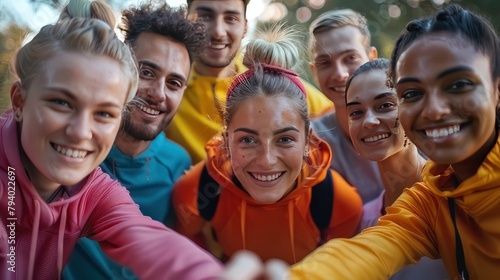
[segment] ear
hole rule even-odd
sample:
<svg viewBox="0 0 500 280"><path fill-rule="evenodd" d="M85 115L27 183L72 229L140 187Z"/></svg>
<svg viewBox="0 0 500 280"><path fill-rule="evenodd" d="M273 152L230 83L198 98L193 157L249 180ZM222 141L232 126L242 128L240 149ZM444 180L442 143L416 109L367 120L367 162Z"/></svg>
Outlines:
<svg viewBox="0 0 500 280"><path fill-rule="evenodd" d="M22 111L24 106L25 100L25 92L22 87L21 83L17 80L12 86L11 88L10 95L12 107L15 115L18 122L22 121Z"/></svg>
<svg viewBox="0 0 500 280"><path fill-rule="evenodd" d="M497 99L496 102L497 106L497 110L500 110L500 77L498 78L496 78L495 85L496 90L495 95Z"/></svg>
<svg viewBox="0 0 500 280"><path fill-rule="evenodd" d="M368 53L368 57L370 61L373 60L377 59L378 57L378 50L375 48L377 47L371 46Z"/></svg>
<svg viewBox="0 0 500 280"><path fill-rule="evenodd" d="M223 131L222 134L223 148L224 148L226 152L226 156L229 158L230 157L229 144L229 140L228 133L227 131Z"/></svg>
<svg viewBox="0 0 500 280"><path fill-rule="evenodd" d="M319 84L317 76L317 69L314 63L310 63L309 65L311 74L312 74L312 77L314 81L315 82L317 87L319 88Z"/></svg>
<svg viewBox="0 0 500 280"><path fill-rule="evenodd" d="M309 131L307 135L306 142L306 148L314 143L312 143L312 138L313 130L310 126L309 129Z"/></svg>
<svg viewBox="0 0 500 280"><path fill-rule="evenodd" d="M248 30L248 22L246 18L245 20L244 30L243 37L247 36L246 35Z"/></svg>

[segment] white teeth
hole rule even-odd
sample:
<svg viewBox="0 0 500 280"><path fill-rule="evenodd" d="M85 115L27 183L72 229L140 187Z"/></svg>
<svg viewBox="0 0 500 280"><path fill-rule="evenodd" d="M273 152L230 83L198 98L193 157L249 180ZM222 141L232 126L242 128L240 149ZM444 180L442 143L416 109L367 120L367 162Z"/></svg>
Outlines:
<svg viewBox="0 0 500 280"><path fill-rule="evenodd" d="M336 91L341 92L345 92L345 87L333 87L333 90Z"/></svg>
<svg viewBox="0 0 500 280"><path fill-rule="evenodd" d="M460 131L460 125L454 125L447 128L434 129L430 130L425 130L426 136L435 138L442 137L446 137L449 135L457 132Z"/></svg>
<svg viewBox="0 0 500 280"><path fill-rule="evenodd" d="M214 49L220 50L221 49L225 48L226 45L216 45L212 44L210 47Z"/></svg>
<svg viewBox="0 0 500 280"><path fill-rule="evenodd" d="M282 172L271 175L258 175L252 174L253 177L258 180L263 182L276 180L278 178L282 175Z"/></svg>
<svg viewBox="0 0 500 280"><path fill-rule="evenodd" d="M69 157L78 158L82 158L86 156L87 152L85 151L75 150L63 147L58 145L54 145L56 149L56 151L60 153Z"/></svg>
<svg viewBox="0 0 500 280"><path fill-rule="evenodd" d="M390 137L388 133L385 133L377 136L376 136L365 138L362 140L366 143L376 142L376 141Z"/></svg>
<svg viewBox="0 0 500 280"><path fill-rule="evenodd" d="M145 112L149 114L155 115L159 115L160 111L152 109L142 105L138 105L139 109L140 109Z"/></svg>

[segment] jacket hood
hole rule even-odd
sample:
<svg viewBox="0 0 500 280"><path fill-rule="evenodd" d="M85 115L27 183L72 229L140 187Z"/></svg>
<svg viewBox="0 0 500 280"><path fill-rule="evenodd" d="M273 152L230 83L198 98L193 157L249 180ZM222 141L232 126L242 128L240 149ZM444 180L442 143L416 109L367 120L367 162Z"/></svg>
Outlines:
<svg viewBox="0 0 500 280"><path fill-rule="evenodd" d="M15 169L17 187L21 189L25 196L31 199L39 201L46 205L48 210L50 208L39 195L29 179L21 160L20 153L20 146L18 125L14 118L14 114L10 108L9 110L0 116L0 139L3 149L0 149L0 170L8 171L9 167ZM50 206L61 206L65 204L68 204L78 199L81 195L81 191L78 191L69 198L59 201L50 203ZM89 177L94 176L95 171L85 178L78 184L74 187L79 187L85 184ZM57 217L54 217L57 221Z"/></svg>
<svg viewBox="0 0 500 280"><path fill-rule="evenodd" d="M303 167L299 175L296 188L286 196L277 202L270 205L270 206L282 203L288 203L289 200L293 200L304 192L323 180L326 176L328 169L332 156L331 149L327 143L312 133L309 148L309 154L310 164L304 162ZM262 203L255 200L243 190L234 184L233 179L233 174L230 161L226 154L222 138L221 136L215 136L206 144L207 158L207 171L222 187L244 200L250 204L262 205Z"/></svg>
<svg viewBox="0 0 500 280"><path fill-rule="evenodd" d="M23 166L20 155L18 123L14 120L14 112L10 109L0 116L0 140L1 144L0 155L0 171L7 174L9 170L14 170L15 174L15 182L16 194L14 199L16 207L17 224L19 228L26 228L31 230L31 243L29 251L29 258L27 270L28 279L33 279L34 268L36 267L35 258L38 246L38 240L40 235L40 231L55 226L59 224L57 250L57 267L59 272L62 272L63 266L64 244L64 237L66 225L68 222L68 206L73 202L77 201L82 194L81 189L69 198L47 204L40 196L31 182ZM81 183L73 187L79 187L85 185L89 177L94 177L96 173L95 169L87 178L83 179ZM6 189L0 190L0 199L2 203L6 203Z"/></svg>
<svg viewBox="0 0 500 280"><path fill-rule="evenodd" d="M495 208L500 198L500 193L498 188L500 187L500 173L498 169L500 165L500 143L497 138L497 142L486 157L474 175L464 181L457 186L453 177L453 172L451 166L439 165L430 160L424 169L424 182L430 191L440 197L453 198L456 204L470 215L476 219L485 220L492 218L491 215L497 215Z"/></svg>

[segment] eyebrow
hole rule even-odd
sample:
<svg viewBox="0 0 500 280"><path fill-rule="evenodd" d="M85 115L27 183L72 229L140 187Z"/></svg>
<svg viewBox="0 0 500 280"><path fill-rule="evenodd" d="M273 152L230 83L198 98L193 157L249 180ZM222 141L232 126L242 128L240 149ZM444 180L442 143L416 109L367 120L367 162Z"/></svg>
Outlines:
<svg viewBox="0 0 500 280"><path fill-rule="evenodd" d="M158 65L152 62L145 60L141 60L143 61L139 61L140 66L141 65L145 65L157 71L164 71L164 69ZM170 76L174 76L174 77L179 79L183 81L184 82L186 82L187 78L183 75L179 73L171 73Z"/></svg>
<svg viewBox="0 0 500 280"><path fill-rule="evenodd" d="M344 50L337 54L334 54L334 55L339 56L343 55L347 53L360 53L355 49L348 49ZM315 57L315 61L316 59L320 59L326 57L332 57L332 55L330 54L328 54L324 53L326 54L321 54Z"/></svg>
<svg viewBox="0 0 500 280"><path fill-rule="evenodd" d="M195 11L200 12L215 13L215 12L212 8L201 6L200 6L196 8ZM240 11L236 10L227 10L223 11L223 14L228 14L239 15L243 14Z"/></svg>
<svg viewBox="0 0 500 280"><path fill-rule="evenodd" d="M381 98L389 97L395 95L393 92L384 92L379 94L374 97L374 100L383 99ZM361 103L357 101L351 101L353 102L348 102L346 105L346 107L356 105L360 105Z"/></svg>
<svg viewBox="0 0 500 280"><path fill-rule="evenodd" d="M440 79L448 75L458 72L463 72L461 71L468 72L473 72L473 69L467 66L459 65L460 66L453 67L442 72L438 74L437 79ZM407 78L403 78L398 81L397 84L398 85L403 83L420 82L420 80L416 78L409 77Z"/></svg>
<svg viewBox="0 0 500 280"><path fill-rule="evenodd" d="M274 131L273 134L273 135L277 135L285 132L292 131L300 132L296 127L292 126L288 126ZM238 132L240 131L256 135L258 135L258 132L255 130L247 128L238 128L233 132Z"/></svg>

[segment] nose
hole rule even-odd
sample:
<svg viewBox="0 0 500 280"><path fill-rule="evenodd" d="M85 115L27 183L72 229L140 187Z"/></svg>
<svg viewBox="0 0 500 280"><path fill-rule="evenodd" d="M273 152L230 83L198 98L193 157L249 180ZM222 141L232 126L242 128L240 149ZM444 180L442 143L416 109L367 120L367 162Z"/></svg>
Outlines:
<svg viewBox="0 0 500 280"><path fill-rule="evenodd" d="M83 112L79 112L72 116L66 129L66 133L71 139L77 143L83 140L88 140L92 138L92 117L91 113Z"/></svg>
<svg viewBox="0 0 500 280"><path fill-rule="evenodd" d="M221 39L225 37L226 33L225 25L224 23L224 19L220 17L217 18L217 19L213 21L210 28L211 34L209 35L215 39Z"/></svg>
<svg viewBox="0 0 500 280"><path fill-rule="evenodd" d="M349 77L349 72L347 66L340 62L338 62L334 64L333 65L331 73L331 79L335 81L347 81L347 80Z"/></svg>
<svg viewBox="0 0 500 280"><path fill-rule="evenodd" d="M371 110L367 110L365 113L365 115L363 121L363 127L366 128L370 129L376 127L380 124L380 120L379 119Z"/></svg>
<svg viewBox="0 0 500 280"><path fill-rule="evenodd" d="M166 86L163 80L158 80L153 83L150 86L146 91L148 99L154 102L155 103L161 103L165 101L166 99Z"/></svg>
<svg viewBox="0 0 500 280"><path fill-rule="evenodd" d="M277 163L277 157L275 153L276 152L274 148L270 145L269 144L265 144L261 149L259 149L256 162L257 165L264 168L269 168L273 166L273 165Z"/></svg>
<svg viewBox="0 0 500 280"><path fill-rule="evenodd" d="M426 95L421 114L421 116L426 118L430 120L440 120L445 116L451 113L450 105L446 97L441 93L437 90L426 93Z"/></svg>

